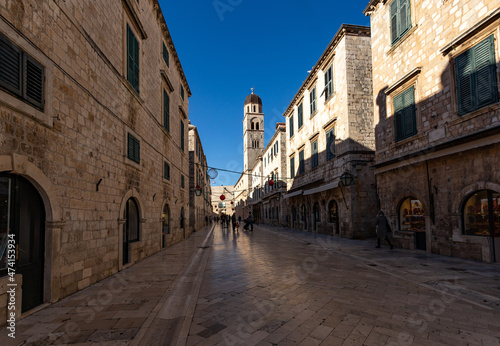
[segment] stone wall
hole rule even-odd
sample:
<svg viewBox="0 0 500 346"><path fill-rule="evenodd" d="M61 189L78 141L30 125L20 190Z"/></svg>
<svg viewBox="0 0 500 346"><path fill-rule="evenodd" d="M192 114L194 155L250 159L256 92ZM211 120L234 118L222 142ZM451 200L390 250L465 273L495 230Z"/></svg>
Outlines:
<svg viewBox="0 0 500 346"><path fill-rule="evenodd" d="M45 274L45 301L54 302L123 269L121 245L125 204L128 198L134 198L140 209L140 241L131 244L131 265L161 250L161 217L164 204L169 204L171 212L171 233L167 242L169 246L189 236L187 224L186 230L180 229L181 208L188 216L188 120L179 109L188 114L189 89L169 35L155 1L141 1L140 7L133 1L113 0L102 2L60 1L28 1L3 2L0 6L0 32L44 66L46 71L45 92L46 105L42 112L0 90L0 154L2 170L25 176L37 187L46 204L48 225L57 223L58 230L47 229L46 261L50 266ZM126 24L133 28L140 46L140 89L138 94L126 80ZM140 142L140 164L127 158L127 133L133 134ZM170 90L170 132L163 129L163 89ZM170 48L170 67L162 59L162 42ZM180 121L184 123L185 150L180 149ZM170 162L170 180L163 179L163 163ZM132 8L139 20L139 26L127 8L127 3L132 4ZM173 91L159 71L164 70ZM51 189L52 196L42 187L41 181ZM186 92L183 101L180 94L181 83ZM185 188L181 188L181 175L185 175ZM30 171L40 172L36 177Z"/></svg>

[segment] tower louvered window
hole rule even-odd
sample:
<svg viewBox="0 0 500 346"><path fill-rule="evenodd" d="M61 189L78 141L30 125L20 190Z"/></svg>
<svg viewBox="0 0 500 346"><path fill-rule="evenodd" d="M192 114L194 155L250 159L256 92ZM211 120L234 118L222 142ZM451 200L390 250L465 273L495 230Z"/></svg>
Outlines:
<svg viewBox="0 0 500 346"><path fill-rule="evenodd" d="M0 34L0 88L29 103L39 109L43 111L44 103L44 88L45 68L18 47L11 43L7 38Z"/></svg>

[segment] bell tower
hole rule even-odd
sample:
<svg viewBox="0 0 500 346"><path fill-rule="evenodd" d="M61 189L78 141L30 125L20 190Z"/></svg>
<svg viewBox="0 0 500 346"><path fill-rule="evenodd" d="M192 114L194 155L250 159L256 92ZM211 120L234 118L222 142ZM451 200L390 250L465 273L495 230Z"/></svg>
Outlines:
<svg viewBox="0 0 500 346"><path fill-rule="evenodd" d="M257 158L262 152L264 148L264 115L262 112L262 102L259 96L254 93L252 88L252 93L246 97L244 105L243 133L244 143L244 172L251 170L257 162Z"/></svg>

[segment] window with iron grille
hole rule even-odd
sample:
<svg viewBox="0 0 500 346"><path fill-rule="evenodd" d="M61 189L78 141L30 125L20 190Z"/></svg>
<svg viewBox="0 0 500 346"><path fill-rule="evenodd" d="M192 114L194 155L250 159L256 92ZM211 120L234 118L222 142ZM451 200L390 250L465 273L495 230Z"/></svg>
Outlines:
<svg viewBox="0 0 500 346"><path fill-rule="evenodd" d="M139 92L139 43L129 25L127 23L127 80L138 94Z"/></svg>
<svg viewBox="0 0 500 346"><path fill-rule="evenodd" d="M487 105L494 103L498 101L498 91L495 59L494 36L492 35L458 56L455 61L457 92L458 108L458 114L463 115Z"/></svg>
<svg viewBox="0 0 500 346"><path fill-rule="evenodd" d="M0 88L9 93L43 111L44 105L44 92L45 68L22 50L11 42L7 38L0 34Z"/></svg>
<svg viewBox="0 0 500 346"><path fill-rule="evenodd" d="M140 144L139 140L135 138L132 134L128 133L128 144L127 157L133 161L137 163L140 163Z"/></svg>

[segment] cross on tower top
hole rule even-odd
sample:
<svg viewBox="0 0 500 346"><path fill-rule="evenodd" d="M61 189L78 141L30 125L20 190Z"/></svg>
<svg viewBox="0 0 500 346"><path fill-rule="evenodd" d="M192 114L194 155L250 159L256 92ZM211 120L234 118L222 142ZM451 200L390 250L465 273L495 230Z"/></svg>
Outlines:
<svg viewBox="0 0 500 346"><path fill-rule="evenodd" d="M251 91L252 95L254 92L254 88L252 86Z"/></svg>

